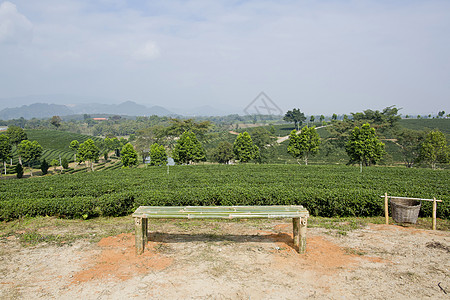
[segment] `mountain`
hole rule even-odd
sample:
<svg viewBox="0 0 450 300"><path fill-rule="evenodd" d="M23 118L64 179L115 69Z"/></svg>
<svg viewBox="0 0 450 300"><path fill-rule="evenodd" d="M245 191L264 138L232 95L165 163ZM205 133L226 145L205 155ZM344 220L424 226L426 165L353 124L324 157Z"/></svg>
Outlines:
<svg viewBox="0 0 450 300"><path fill-rule="evenodd" d="M70 106L74 114L115 114L119 115L140 116L145 116L156 115L160 116L173 115L173 113L163 107L159 106L153 106L149 108L146 106L136 103L132 101L128 101L118 104L104 104L94 103L78 104Z"/></svg>
<svg viewBox="0 0 450 300"><path fill-rule="evenodd" d="M149 108L148 115L169 116L171 116L175 115L174 113L161 106L153 106Z"/></svg>
<svg viewBox="0 0 450 300"><path fill-rule="evenodd" d="M49 94L47 95L31 95L27 96L15 97L0 98L0 110L6 108L19 107L25 105L29 105L37 103L56 103L62 105L67 105L70 103L118 103L121 101L112 101L114 100L99 97L79 96L72 95L58 94Z"/></svg>
<svg viewBox="0 0 450 300"><path fill-rule="evenodd" d="M82 114L108 114L117 115L140 116L148 116L152 115L165 116L173 115L175 114L161 106L153 106L149 108L143 105L131 101L127 101L119 104L108 104L90 103L71 105L62 105L42 103L36 103L29 105L24 105L20 107L12 108L6 108L0 111L0 120L4 120L17 119L22 117L26 119L39 118L49 118L56 115L60 116L64 116Z"/></svg>
<svg viewBox="0 0 450 300"><path fill-rule="evenodd" d="M26 119L39 118L49 118L56 115L62 116L72 114L72 110L64 105L51 104L43 103L36 103L29 105L24 105L20 107L14 108L6 108L0 111L0 119L4 120L17 119L22 117Z"/></svg>
<svg viewBox="0 0 450 300"><path fill-rule="evenodd" d="M148 116L152 115L165 116L222 116L232 114L240 114L244 113L242 108L237 107L227 104L211 103L201 106L197 106L192 103L185 103L185 106L180 106L168 109L161 106L147 106L131 101L127 101L120 103L115 100L96 97L65 95L35 95L11 98L0 98L0 120L8 120L22 117L26 119L37 118L48 118L57 115L62 117L88 114L92 115L97 114L122 115L135 116ZM60 103L58 104L48 104L50 103Z"/></svg>

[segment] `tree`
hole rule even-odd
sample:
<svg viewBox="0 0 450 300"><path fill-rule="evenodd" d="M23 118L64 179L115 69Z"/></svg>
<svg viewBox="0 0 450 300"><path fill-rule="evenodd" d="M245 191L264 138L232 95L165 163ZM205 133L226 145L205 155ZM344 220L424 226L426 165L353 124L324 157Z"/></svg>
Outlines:
<svg viewBox="0 0 450 300"><path fill-rule="evenodd" d="M295 108L292 110L287 111L284 117L283 118L284 121L289 122L294 122L295 127L298 131L299 128L306 119L305 115L298 109Z"/></svg>
<svg viewBox="0 0 450 300"><path fill-rule="evenodd" d="M257 127L251 131L251 135L253 143L259 148L259 155L255 158L259 163L266 162L270 157L274 155L274 152L272 147L271 147L274 140L275 139L271 137L270 132L266 129L262 127Z"/></svg>
<svg viewBox="0 0 450 300"><path fill-rule="evenodd" d="M167 159L168 159L166 151L163 145L159 145L158 143L155 143L151 145L149 153L150 159L150 165L155 166L163 166L167 164Z"/></svg>
<svg viewBox="0 0 450 300"><path fill-rule="evenodd" d="M69 147L74 153L74 162L76 162L76 154L78 150L80 144L77 140L73 140L70 144Z"/></svg>
<svg viewBox="0 0 450 300"><path fill-rule="evenodd" d="M6 136L8 136L10 140L11 143L17 147L19 143L20 143L24 140L27 140L27 135L21 127L16 126L12 125L14 126L9 126L6 132ZM20 154L19 155L19 164L23 165L22 164L22 158Z"/></svg>
<svg viewBox="0 0 450 300"><path fill-rule="evenodd" d="M254 145L251 137L248 132L244 132L239 134L236 139L233 146L233 151L237 160L244 163L256 158L259 156L259 148L255 145Z"/></svg>
<svg viewBox="0 0 450 300"><path fill-rule="evenodd" d="M177 119L170 119L171 124L166 130L166 134L170 136L175 136L177 137L186 132L193 132L199 140L203 140L204 136L208 131L211 126L211 121L205 121L197 123L192 119L183 120Z"/></svg>
<svg viewBox="0 0 450 300"><path fill-rule="evenodd" d="M58 164L59 166L59 161L57 159L53 159L52 161L51 159L50 165L54 167L54 171L56 174L57 168Z"/></svg>
<svg viewBox="0 0 450 300"><path fill-rule="evenodd" d="M450 154L449 153L449 147L447 146L447 142L446 138L444 134L438 130L434 130L429 132L426 136L424 141L421 145L420 154L420 159L430 164L432 169L436 169L436 163L448 163Z"/></svg>
<svg viewBox="0 0 450 300"><path fill-rule="evenodd" d="M272 124L270 128L270 132L273 136L276 132L276 129L275 128Z"/></svg>
<svg viewBox="0 0 450 300"><path fill-rule="evenodd" d="M407 129L403 129L397 136L397 142L401 148L401 151L406 167L411 168L415 163L419 161L421 147L420 146L424 139L425 135L423 131L418 131Z"/></svg>
<svg viewBox="0 0 450 300"><path fill-rule="evenodd" d="M438 114L438 115L440 118L444 117L445 113L445 111L440 111Z"/></svg>
<svg viewBox="0 0 450 300"><path fill-rule="evenodd" d="M196 162L206 159L206 154L204 149L200 142L197 139L195 134L191 131L185 131L178 140L173 151L173 158L175 162L184 164L188 164L193 161Z"/></svg>
<svg viewBox="0 0 450 300"><path fill-rule="evenodd" d="M6 136L8 136L12 144L17 145L22 141L27 139L27 135L22 128L12 125L14 126L9 126L6 132Z"/></svg>
<svg viewBox="0 0 450 300"><path fill-rule="evenodd" d="M314 123L315 120L315 116L313 115L311 115L310 120L311 123Z"/></svg>
<svg viewBox="0 0 450 300"><path fill-rule="evenodd" d="M10 138L7 136L3 134L1 134L0 137L0 161L2 161L4 166L5 172L5 176L6 174L6 162L11 156L12 146L10 142ZM2 173L0 170L0 177Z"/></svg>
<svg viewBox="0 0 450 300"><path fill-rule="evenodd" d="M289 139L289 144L287 149L290 154L294 157L298 159L299 158L303 158L306 166L308 162L309 157L314 155L318 152L320 143L320 138L314 126L309 128L306 126L302 128L301 132L298 135L294 129L290 134Z"/></svg>
<svg viewBox="0 0 450 300"><path fill-rule="evenodd" d="M121 153L120 152L121 148L126 144L125 139L121 141L117 137L113 137L111 138L105 138L104 142L105 146L106 149L110 151L115 151L116 156L119 157L120 157Z"/></svg>
<svg viewBox="0 0 450 300"><path fill-rule="evenodd" d="M104 151L103 154L104 161L107 162L109 157L108 155L108 151Z"/></svg>
<svg viewBox="0 0 450 300"><path fill-rule="evenodd" d="M362 112L355 113L351 113L354 121L362 121L369 122L373 124L383 125L385 124L389 127L393 127L397 121L401 119L400 115L398 113L399 109L394 106L384 108L381 112L377 110L374 111L369 109Z"/></svg>
<svg viewBox="0 0 450 300"><path fill-rule="evenodd" d="M337 114L335 113L333 113L332 118L332 120L336 121L337 119Z"/></svg>
<svg viewBox="0 0 450 300"><path fill-rule="evenodd" d="M150 151L150 146L155 143L161 146L164 142L165 136L165 130L162 126L154 126L137 131L136 138L134 144L136 149L142 158L144 164L146 159L149 155Z"/></svg>
<svg viewBox="0 0 450 300"><path fill-rule="evenodd" d="M232 160L234 156L233 151L233 146L230 142L223 141L218 144L218 146L213 150L212 155L212 159L217 162L227 164Z"/></svg>
<svg viewBox="0 0 450 300"><path fill-rule="evenodd" d="M61 125L61 121L62 123L61 117L57 116L53 116L50 121L51 124L56 127L57 130Z"/></svg>
<svg viewBox="0 0 450 300"><path fill-rule="evenodd" d="M16 177L19 178L19 179L23 177L23 168L21 164L17 164L15 167Z"/></svg>
<svg viewBox="0 0 450 300"><path fill-rule="evenodd" d="M121 151L121 160L124 167L128 167L137 166L138 164L138 153L130 143L126 143L123 147Z"/></svg>
<svg viewBox="0 0 450 300"><path fill-rule="evenodd" d="M41 169L43 175L46 175L48 172L49 166L48 162L44 159L43 160L41 163L40 169Z"/></svg>
<svg viewBox="0 0 450 300"><path fill-rule="evenodd" d="M325 117L324 115L320 115L319 119L321 123L324 121Z"/></svg>
<svg viewBox="0 0 450 300"><path fill-rule="evenodd" d="M376 136L375 129L371 127L368 123L364 123L361 128L356 126L352 131L348 140L345 146L345 149L350 159L349 163L360 163L360 170L362 173L362 165L368 166L377 162L382 158L385 153L384 147L385 147L384 143L380 142Z"/></svg>
<svg viewBox="0 0 450 300"><path fill-rule="evenodd" d="M36 160L38 160L41 155L43 150L42 145L41 147L37 141L35 141L24 140L17 146L17 150L19 154L25 162L28 162L28 165L30 169L30 173L32 177L33 176L32 171L32 162Z"/></svg>
<svg viewBox="0 0 450 300"><path fill-rule="evenodd" d="M63 158L61 164L63 168L64 169L68 169L69 167L69 163L67 159L68 158Z"/></svg>
<svg viewBox="0 0 450 300"><path fill-rule="evenodd" d="M93 162L99 158L100 151L98 147L97 147L92 139L88 139L79 146L77 154L79 159L83 161L89 161L90 165L92 171L94 171Z"/></svg>
<svg viewBox="0 0 450 300"><path fill-rule="evenodd" d="M344 148L346 143L348 140L352 130L353 130L355 126L356 125L350 122L340 121L334 121L332 126L329 127L328 130L331 134L330 139L327 140L327 144L328 143L336 148Z"/></svg>

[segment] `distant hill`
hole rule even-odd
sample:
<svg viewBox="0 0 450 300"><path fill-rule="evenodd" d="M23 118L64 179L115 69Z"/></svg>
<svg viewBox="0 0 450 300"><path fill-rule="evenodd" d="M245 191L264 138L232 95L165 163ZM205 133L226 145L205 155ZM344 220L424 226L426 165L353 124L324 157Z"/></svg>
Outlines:
<svg viewBox="0 0 450 300"><path fill-rule="evenodd" d="M55 115L59 115L59 116L71 114L73 111L64 105L51 104L43 103L36 103L29 105L24 105L20 107L14 108L6 108L0 111L0 119L4 120L17 119L22 117L26 119L39 118L49 118Z"/></svg>
<svg viewBox="0 0 450 300"><path fill-rule="evenodd" d="M149 107L136 103L132 101L128 101L118 104L105 104L91 103L83 104L71 105L71 108L74 114L115 114L119 115L140 116L147 115L145 116L153 115L164 116L169 115L173 115L173 113L163 107L159 106L155 106Z"/></svg>
<svg viewBox="0 0 450 300"><path fill-rule="evenodd" d="M60 116L64 116L80 114L110 114L134 116L149 116L151 115L166 116L174 115L175 114L161 106L148 107L131 101L127 101L119 104L105 104L91 103L72 105L62 105L42 103L36 103L15 108L6 108L0 111L0 119L3 120L17 119L22 117L26 119L39 118L37 119L48 118L56 115Z"/></svg>
<svg viewBox="0 0 450 300"><path fill-rule="evenodd" d="M216 103L209 105L197 106L187 102L184 106L169 107L146 105L139 104L132 101L126 101L120 104L117 100L98 97L68 95L62 94L51 94L49 95L33 95L18 97L0 98L0 120L8 120L23 117L27 119L36 118L48 118L54 115L63 116L90 114L102 114L128 116L149 116L153 115L164 116L224 116L232 114L241 114L245 113L241 107L235 107L227 103L224 104ZM37 104L58 105L59 109L50 110L44 107L35 109L29 107ZM169 103L159 101L165 105Z"/></svg>

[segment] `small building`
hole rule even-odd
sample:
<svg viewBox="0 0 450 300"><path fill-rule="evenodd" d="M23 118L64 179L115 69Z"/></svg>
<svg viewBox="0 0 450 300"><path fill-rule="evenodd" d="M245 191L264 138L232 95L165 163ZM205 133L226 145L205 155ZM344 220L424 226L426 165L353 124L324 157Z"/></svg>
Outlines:
<svg viewBox="0 0 450 300"><path fill-rule="evenodd" d="M8 127L9 126L0 126L0 132L7 131Z"/></svg>
<svg viewBox="0 0 450 300"><path fill-rule="evenodd" d="M107 118L93 118L94 121L106 121L109 119Z"/></svg>

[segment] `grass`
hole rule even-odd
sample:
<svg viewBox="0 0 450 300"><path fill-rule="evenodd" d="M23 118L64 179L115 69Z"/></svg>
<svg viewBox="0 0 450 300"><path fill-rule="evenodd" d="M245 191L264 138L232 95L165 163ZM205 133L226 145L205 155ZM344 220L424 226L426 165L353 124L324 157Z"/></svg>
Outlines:
<svg viewBox="0 0 450 300"><path fill-rule="evenodd" d="M333 218L311 217L308 222L308 227L315 227L345 231L349 231L365 227L368 224L385 224L385 217L368 217L360 218L356 217L346 218ZM430 230L432 227L432 219L433 218L429 217L418 218L418 219L416 224L411 224L405 223L401 224L397 223L391 218L389 218L389 225L396 225L408 228L422 229L426 230ZM439 231L450 231L450 220L441 219L437 219L437 224L436 229Z"/></svg>
<svg viewBox="0 0 450 300"><path fill-rule="evenodd" d="M369 218L362 219L356 218L331 218L315 217L311 217L308 222L308 226L314 228L314 227L318 228L322 228L330 230L329 233L334 232L340 235L346 235L348 231L350 231L365 227L367 224L364 220Z"/></svg>
<svg viewBox="0 0 450 300"><path fill-rule="evenodd" d="M70 245L76 240L82 238L86 238L90 237L86 234L81 235L63 234L62 235L58 234L42 234L38 232L34 231L27 231L18 235L20 243L24 246L34 246L41 243L53 244L58 246L62 246L66 244Z"/></svg>
<svg viewBox="0 0 450 300"><path fill-rule="evenodd" d="M129 216L110 218L98 218L86 220L77 220L59 219L55 217L45 217L25 218L8 222L0 222L0 241L14 236L24 246L33 246L44 244L62 246L71 244L78 240L85 240L94 244L105 237L117 235L121 233L129 233L134 231L133 219ZM207 230L204 234L213 242L221 237L217 233L223 226L223 222L232 222L241 223L253 228L261 230L273 229L274 223L266 220L214 220L192 221L162 220L154 219L150 227L159 228L169 225L184 231L195 232ZM308 227L328 229L330 234L346 235L349 231L365 228L369 223L376 224L384 224L385 220L383 217L359 218L334 218L310 217L308 221ZM431 229L431 218L419 218L418 223L402 226L418 229ZM438 220L437 229L443 231L450 231L450 220ZM276 222L291 223L290 218ZM156 250L164 252L168 250L161 246ZM350 254L364 255L355 252ZM391 219L390 224L395 224ZM353 249L348 251L357 251Z"/></svg>
<svg viewBox="0 0 450 300"><path fill-rule="evenodd" d="M344 248L345 253L349 254L350 255L355 255L362 256L367 254L367 253L363 251L358 249L350 248L346 247L348 248Z"/></svg>
<svg viewBox="0 0 450 300"><path fill-rule="evenodd" d="M0 240L6 238L13 236L19 239L22 245L27 246L34 246L43 243L60 245L69 244L77 240L87 240L91 242L98 242L101 238L116 235L125 232L131 232L135 229L130 217L106 218L101 218L85 220L76 220L60 219L53 217L37 217L35 218L24 218L8 222L4 222L0 223Z"/></svg>

